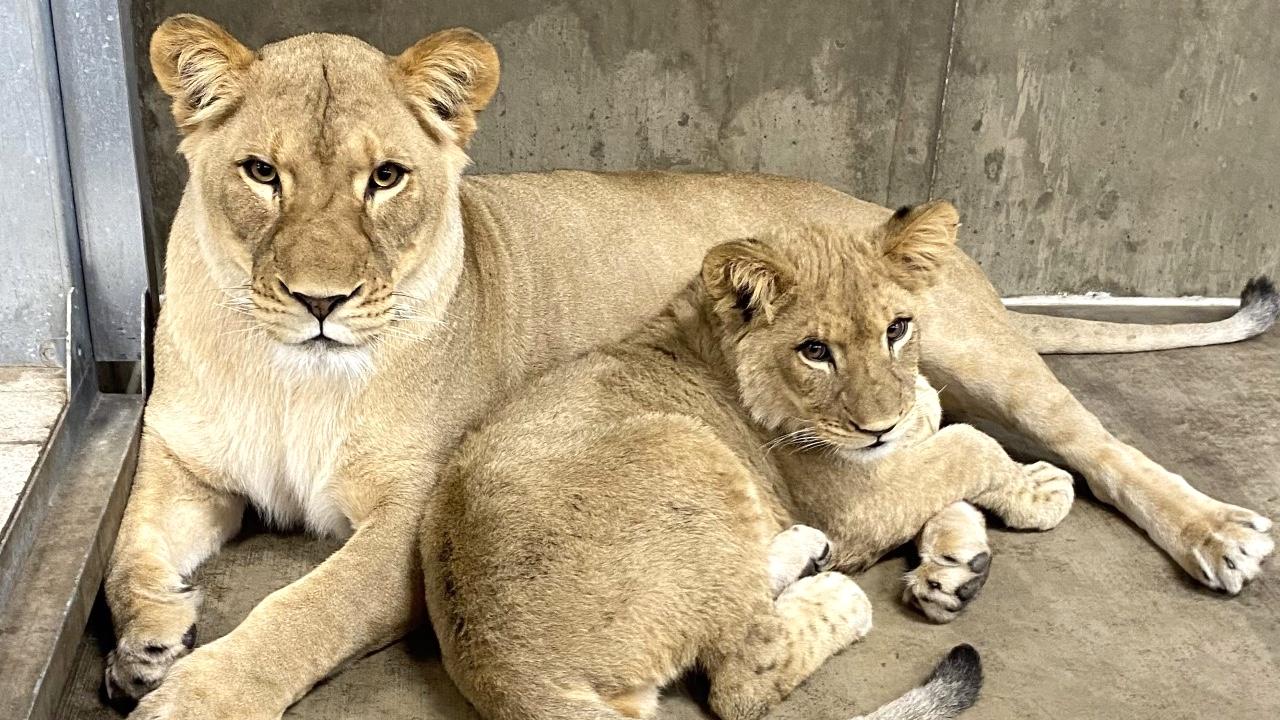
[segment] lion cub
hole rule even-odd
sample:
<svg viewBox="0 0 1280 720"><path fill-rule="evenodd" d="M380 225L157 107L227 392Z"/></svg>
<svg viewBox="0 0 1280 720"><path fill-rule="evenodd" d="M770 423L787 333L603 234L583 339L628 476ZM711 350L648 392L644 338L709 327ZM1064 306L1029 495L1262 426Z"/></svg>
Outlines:
<svg viewBox="0 0 1280 720"><path fill-rule="evenodd" d="M1016 527L1048 528L1060 521L1071 505L1070 477L1052 466L1016 464L992 439L965 425L937 428L937 398L916 370L921 332L912 318L920 296L954 242L957 214L947 202L900 210L878 227L849 231L805 227L718 246L707 253L701 273L658 315L631 336L566 364L530 384L515 401L497 410L464 441L443 475L421 535L428 606L447 670L469 700L488 718L541 720L650 717L661 687L695 665L708 672L711 708L725 720L760 718L827 659L871 629L870 602L851 578L828 570L800 579L807 565L859 566L913 537L929 519L955 501L970 500ZM872 717L948 717L972 703L980 681L976 653L962 645L945 660L928 683Z"/></svg>

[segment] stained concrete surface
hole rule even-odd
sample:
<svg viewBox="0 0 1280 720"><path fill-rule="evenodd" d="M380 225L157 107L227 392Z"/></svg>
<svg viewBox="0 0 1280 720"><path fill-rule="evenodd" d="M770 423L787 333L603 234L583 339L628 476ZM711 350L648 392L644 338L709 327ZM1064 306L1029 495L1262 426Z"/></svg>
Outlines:
<svg viewBox="0 0 1280 720"><path fill-rule="evenodd" d="M1280 53L1280 4L1267 0L1239 0L1154 3L1147 0L960 0L934 195L954 199L966 217L965 246L1006 293L1047 288L1108 291L1120 295L1167 294L1232 295L1240 270L1258 268L1275 274L1280 262L1280 246L1271 239L1280 216L1280 175L1272 159L1280 139L1280 88L1274 69Z"/></svg>
<svg viewBox="0 0 1280 720"><path fill-rule="evenodd" d="M558 168L752 170L808 177L890 206L936 197L954 198L964 214L968 248L1005 295L1104 290L1127 295L1234 295L1240 268L1278 272L1280 245L1271 240L1280 215L1280 165L1272 161L1280 131L1280 87L1273 69L1280 54L1280 3L1262 0L1168 3L1134 0L819 0L795 4L760 0L471 0L265 3L258 0L146 0L132 5L142 99L142 124L159 228L168 227L186 177L168 104L146 65L148 35L163 18L178 12L205 13L253 46L311 30L353 34L393 53L435 29L466 24L488 35L503 59L503 81L471 147L477 173Z"/></svg>
<svg viewBox="0 0 1280 720"><path fill-rule="evenodd" d="M907 568L902 557L891 557L857 579L873 599L876 625L867 639L832 659L771 717L837 720L874 707L917 683L947 648L962 641L975 644L983 653L988 683L968 719L1164 720L1280 717L1280 582L1274 562L1238 598L1221 597L1196 585L1122 517L1084 497L1060 527L1046 534L993 531L994 564L990 581L969 611L949 626L932 626L899 602L899 575ZM1113 431L1213 495L1280 519L1280 330L1238 345L1123 356L1050 357L1052 368ZM476 718L443 673L430 637L421 635L360 660L304 698L285 717L314 719L367 718L435 720ZM199 574L208 596L199 632L203 642L229 631L262 597L317 564L334 546L300 537L254 531L239 539ZM113 718L97 697L109 631L101 611L77 653L76 671L58 718ZM705 717L696 699L706 692L696 678L664 695L660 719L687 720ZM1171 321L1179 317L1146 310L1145 317Z"/></svg>
<svg viewBox="0 0 1280 720"><path fill-rule="evenodd" d="M65 402L65 376L60 368L18 366L0 366L0 527L4 526L22 492Z"/></svg>

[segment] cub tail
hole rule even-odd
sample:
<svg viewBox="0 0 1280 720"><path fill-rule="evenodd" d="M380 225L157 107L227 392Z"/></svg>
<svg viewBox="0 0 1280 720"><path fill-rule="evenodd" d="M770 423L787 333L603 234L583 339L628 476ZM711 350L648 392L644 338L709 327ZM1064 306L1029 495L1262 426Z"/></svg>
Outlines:
<svg viewBox="0 0 1280 720"><path fill-rule="evenodd" d="M911 690L899 698L883 706L871 714L858 717L853 720L940 720L954 717L973 705L977 699L982 685L983 679L980 657L976 649L967 644L955 646L936 667L924 684Z"/></svg>
<svg viewBox="0 0 1280 720"><path fill-rule="evenodd" d="M1250 338L1268 330L1280 315L1280 294L1269 277L1261 276L1248 281L1242 293L1239 309L1229 318L1212 322L1168 324L1136 324L1107 322L1014 312L1006 314L1012 325L1032 343L1040 354L1126 353L1232 343Z"/></svg>

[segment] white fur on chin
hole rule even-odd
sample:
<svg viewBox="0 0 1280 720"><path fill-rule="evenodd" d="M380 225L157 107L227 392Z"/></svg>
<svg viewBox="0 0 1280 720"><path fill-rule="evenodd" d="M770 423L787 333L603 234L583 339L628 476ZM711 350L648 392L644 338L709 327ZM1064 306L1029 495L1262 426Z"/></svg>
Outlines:
<svg viewBox="0 0 1280 720"><path fill-rule="evenodd" d="M308 344L302 345L279 344L271 359L284 376L300 379L318 376L328 376L349 381L365 380L373 374L374 366L371 351L367 346L348 346L329 344L324 346Z"/></svg>
<svg viewBox="0 0 1280 720"><path fill-rule="evenodd" d="M852 448L841 448L840 455L851 462L866 463L878 461L898 449L903 443L897 440L887 440L882 444L874 447Z"/></svg>

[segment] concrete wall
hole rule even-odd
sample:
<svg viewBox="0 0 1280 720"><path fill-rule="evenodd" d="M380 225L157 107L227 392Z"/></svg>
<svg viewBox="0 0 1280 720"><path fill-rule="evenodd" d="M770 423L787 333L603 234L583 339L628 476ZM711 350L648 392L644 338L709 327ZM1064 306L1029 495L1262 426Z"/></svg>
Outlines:
<svg viewBox="0 0 1280 720"><path fill-rule="evenodd" d="M487 34L503 55L505 77L472 147L477 173L572 167L594 169L672 168L756 170L815 178L862 197L893 206L935 196L955 199L965 217L964 244L1006 295L1105 290L1129 295L1234 294L1249 274L1280 270L1280 245L1271 238L1280 216L1280 83L1273 74L1280 50L1280 4L1265 0L1165 3L1142 0L813 0L795 4L762 0L634 0L542 2L502 0L262 2L258 0L154 0L134 4L140 59L151 30L168 14L190 10L214 18L251 46L305 31L349 32L393 53L436 28L465 24ZM185 175L166 101L144 69L144 123L159 223L167 228Z"/></svg>

